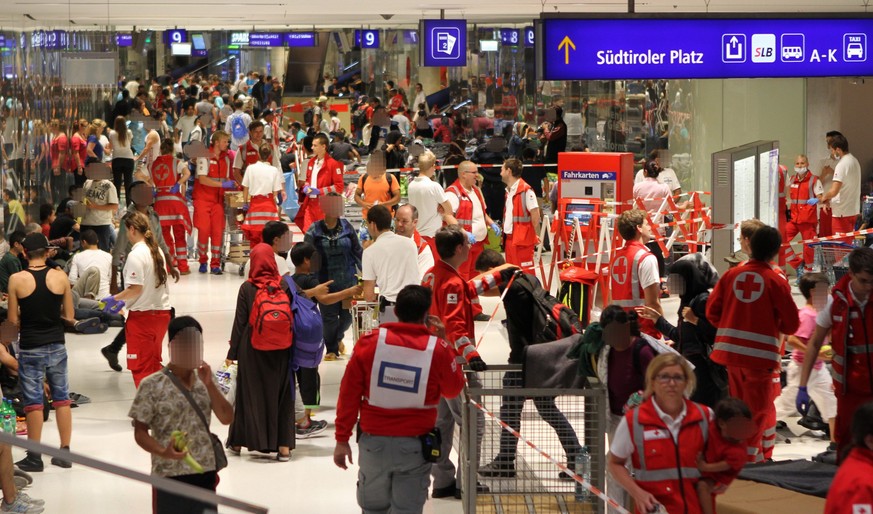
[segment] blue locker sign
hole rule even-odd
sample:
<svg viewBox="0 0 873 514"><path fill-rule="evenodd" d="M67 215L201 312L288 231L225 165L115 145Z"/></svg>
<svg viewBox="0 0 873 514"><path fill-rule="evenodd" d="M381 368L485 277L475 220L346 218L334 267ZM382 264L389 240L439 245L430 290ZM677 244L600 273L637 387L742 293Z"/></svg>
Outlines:
<svg viewBox="0 0 873 514"><path fill-rule="evenodd" d="M467 29L465 20L422 20L420 33L422 34L422 65L431 67L452 66L465 66L467 53Z"/></svg>
<svg viewBox="0 0 873 514"><path fill-rule="evenodd" d="M775 17L757 18L592 18L582 19L548 18L542 20L542 80L590 80L668 78L742 78L838 76L868 76L873 74L873 58L868 58L870 40L873 35L873 17L855 14L844 18Z"/></svg>

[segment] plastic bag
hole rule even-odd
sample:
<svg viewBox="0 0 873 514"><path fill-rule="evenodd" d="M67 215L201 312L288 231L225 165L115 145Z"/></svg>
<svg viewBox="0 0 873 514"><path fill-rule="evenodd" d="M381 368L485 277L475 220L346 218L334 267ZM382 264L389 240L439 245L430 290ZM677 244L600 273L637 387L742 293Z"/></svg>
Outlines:
<svg viewBox="0 0 873 514"><path fill-rule="evenodd" d="M234 362L229 365L223 362L215 373L215 380L219 389L232 406L235 402L236 387L238 370L238 364Z"/></svg>

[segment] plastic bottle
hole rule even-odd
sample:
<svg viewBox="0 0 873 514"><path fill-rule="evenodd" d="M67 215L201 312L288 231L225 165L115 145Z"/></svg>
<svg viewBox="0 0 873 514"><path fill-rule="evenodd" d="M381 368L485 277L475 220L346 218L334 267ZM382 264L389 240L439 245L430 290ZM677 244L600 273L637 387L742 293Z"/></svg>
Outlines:
<svg viewBox="0 0 873 514"><path fill-rule="evenodd" d="M8 399L4 398L2 404L0 407L0 426L4 432L14 434L16 433L16 417L14 409Z"/></svg>
<svg viewBox="0 0 873 514"><path fill-rule="evenodd" d="M589 451L587 446L583 446L575 457L575 472L590 484L591 476L591 460ZM578 482L575 482L575 500L578 502L586 502L591 499L591 495L590 491Z"/></svg>

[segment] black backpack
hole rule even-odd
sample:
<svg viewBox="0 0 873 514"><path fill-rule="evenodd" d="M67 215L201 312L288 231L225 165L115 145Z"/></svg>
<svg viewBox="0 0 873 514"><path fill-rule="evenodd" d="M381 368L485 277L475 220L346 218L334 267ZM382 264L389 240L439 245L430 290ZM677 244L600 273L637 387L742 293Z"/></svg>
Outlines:
<svg viewBox="0 0 873 514"><path fill-rule="evenodd" d="M309 108L307 109L306 109L303 115L304 126L309 127L311 126L314 120L314 110L313 108Z"/></svg>
<svg viewBox="0 0 873 514"><path fill-rule="evenodd" d="M534 344L555 341L576 334L582 333L583 327L576 313L566 305L550 294L525 274L514 281L530 294L534 300L534 308L531 321L534 335Z"/></svg>

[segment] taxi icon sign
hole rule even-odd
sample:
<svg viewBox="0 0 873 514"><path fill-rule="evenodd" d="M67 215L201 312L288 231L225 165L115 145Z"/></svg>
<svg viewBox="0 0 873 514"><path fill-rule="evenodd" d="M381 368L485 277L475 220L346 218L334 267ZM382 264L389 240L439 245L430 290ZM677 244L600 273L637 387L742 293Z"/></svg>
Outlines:
<svg viewBox="0 0 873 514"><path fill-rule="evenodd" d="M846 62L864 62L867 60L866 49L866 34L860 33L845 33L843 39L843 60Z"/></svg>

